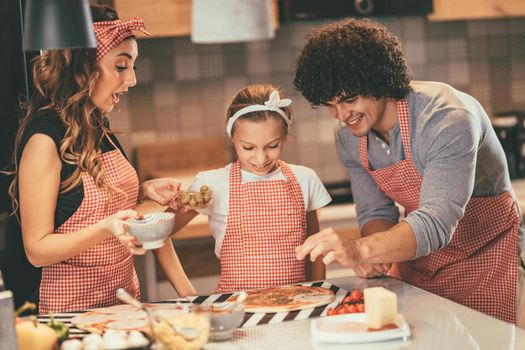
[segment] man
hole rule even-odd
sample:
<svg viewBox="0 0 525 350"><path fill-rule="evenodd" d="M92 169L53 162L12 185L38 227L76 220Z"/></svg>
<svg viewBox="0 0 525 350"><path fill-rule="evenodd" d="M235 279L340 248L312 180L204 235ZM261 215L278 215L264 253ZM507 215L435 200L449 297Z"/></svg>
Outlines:
<svg viewBox="0 0 525 350"><path fill-rule="evenodd" d="M297 258L302 259L309 254L312 261L322 254L325 265L335 261L353 268L360 277L378 276L386 273L416 286L512 323L516 322L519 251L518 237L519 211L513 195L504 153L485 111L474 98L443 83L411 81L399 41L383 27L373 22L347 19L328 24L315 30L309 35L298 59L295 86L313 106L325 106L331 115L341 123L335 133L338 155L350 178L362 239L352 240L332 229L322 230L297 248ZM405 208L405 216L401 219L396 202Z"/></svg>

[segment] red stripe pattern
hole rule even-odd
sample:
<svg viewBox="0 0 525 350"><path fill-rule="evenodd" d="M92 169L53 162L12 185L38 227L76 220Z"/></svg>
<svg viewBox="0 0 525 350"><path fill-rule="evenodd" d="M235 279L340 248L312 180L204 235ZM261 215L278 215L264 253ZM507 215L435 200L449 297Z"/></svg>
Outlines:
<svg viewBox="0 0 525 350"><path fill-rule="evenodd" d="M516 323L516 293L518 273L518 234L519 216L511 193L504 193L500 195L487 197L472 197L467 204L464 216L459 222L450 242L442 249L415 260L393 264L390 275L433 293L488 314L504 321L512 323ZM410 120L407 99L397 101L397 110L406 159L383 169L373 170L369 166L367 149L368 145L367 135L360 138L360 163L374 179L379 189L392 199L404 206L407 214L419 207L422 176L414 165L410 147Z"/></svg>
<svg viewBox="0 0 525 350"><path fill-rule="evenodd" d="M288 181L283 180L261 181L242 183L240 162L231 165L230 174L229 215L223 244L221 248L221 276L216 292L223 293L234 291L254 289L305 282L305 269L303 261L298 261L295 257L295 247L303 243L306 237L306 213L301 189L295 176L286 163L278 162Z"/></svg>
<svg viewBox="0 0 525 350"><path fill-rule="evenodd" d="M43 267L40 289L39 313L45 313L71 311L115 305L120 303L115 293L118 288L123 288L136 298L140 297L138 279L133 264L133 257L121 243L116 238L112 237L90 248L79 255L58 263ZM57 229L57 233L64 234L70 234L93 224L118 211L135 207L138 194L138 178L136 172L118 148L112 151L104 153L99 156L108 183L114 187L121 189L124 193L115 193L108 206L107 202L108 194L96 186L92 177L88 174L83 174L84 198L78 210L62 225Z"/></svg>

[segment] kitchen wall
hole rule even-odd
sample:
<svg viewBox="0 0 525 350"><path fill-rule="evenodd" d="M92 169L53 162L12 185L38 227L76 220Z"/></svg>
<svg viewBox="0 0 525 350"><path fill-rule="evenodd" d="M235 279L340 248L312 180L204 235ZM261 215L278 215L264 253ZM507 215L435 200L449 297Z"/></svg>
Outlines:
<svg viewBox="0 0 525 350"><path fill-rule="evenodd" d="M122 140L129 153L136 145L174 140L225 135L223 119L229 99L241 88L249 84L267 82L280 86L293 101L296 123L287 144L284 159L290 162L313 167L324 181L329 182L345 179L344 171L338 162L333 144L333 122L322 109L312 109L293 88L295 58L303 44L305 34L318 22L296 22L282 24L273 41L217 45L196 45L191 43L189 37L144 39L139 42L140 54L137 73L139 83L122 102L120 108L112 117L112 127L123 132ZM475 96L490 113L512 109L525 109L525 18L472 21L430 22L424 17L389 18L376 18L401 39L414 79L443 81Z"/></svg>

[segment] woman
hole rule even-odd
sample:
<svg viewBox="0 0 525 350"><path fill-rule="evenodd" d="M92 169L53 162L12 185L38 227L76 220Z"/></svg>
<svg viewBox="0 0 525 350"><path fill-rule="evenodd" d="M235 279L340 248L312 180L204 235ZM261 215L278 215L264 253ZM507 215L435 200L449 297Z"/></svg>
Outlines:
<svg viewBox="0 0 525 350"><path fill-rule="evenodd" d="M110 113L123 94L136 85L134 64L138 54L137 43L131 30L139 30L148 34L141 19L120 22L115 11L108 7L91 7L98 49L52 50L37 58L33 68L35 91L30 101L16 138L14 179L9 190L20 222L25 253L30 264L43 267L39 292L39 313L78 310L117 304L116 289L123 288L136 297L140 296L138 280L133 265L132 254L144 253L123 230L122 221L141 215L133 210L138 200L149 198L164 204L174 195L180 184L170 179L157 179L144 183L140 195L137 175L125 156L117 139L110 129L106 114ZM185 295L195 292L179 264L176 268L179 278L178 292ZM13 279L14 271L5 274L9 286L8 274ZM11 264L11 268L19 270L18 266ZM23 264L24 257L17 260Z"/></svg>

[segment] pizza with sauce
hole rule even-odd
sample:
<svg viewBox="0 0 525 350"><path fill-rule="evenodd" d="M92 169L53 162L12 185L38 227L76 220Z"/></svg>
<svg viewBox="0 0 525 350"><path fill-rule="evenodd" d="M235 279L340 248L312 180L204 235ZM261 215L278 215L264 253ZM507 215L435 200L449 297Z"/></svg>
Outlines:
<svg viewBox="0 0 525 350"><path fill-rule="evenodd" d="M333 301L335 296L332 290L320 287L308 286L288 285L262 289L246 291L247 297L244 302L245 312L260 313L267 313L286 312L306 309L310 309L327 304ZM234 295L227 301L235 301L238 295Z"/></svg>

